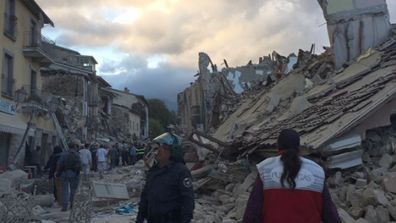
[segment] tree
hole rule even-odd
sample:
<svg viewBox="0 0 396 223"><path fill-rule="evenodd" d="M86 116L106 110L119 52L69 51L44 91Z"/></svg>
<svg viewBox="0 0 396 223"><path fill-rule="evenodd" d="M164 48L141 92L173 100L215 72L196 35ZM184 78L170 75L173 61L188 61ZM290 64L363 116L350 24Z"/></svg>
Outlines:
<svg viewBox="0 0 396 223"><path fill-rule="evenodd" d="M161 125L164 129L170 124L175 124L176 119L175 114L174 112L169 111L165 104L162 100L158 99L150 99L148 100L149 108L149 114L150 118L154 119L159 121Z"/></svg>
<svg viewBox="0 0 396 223"><path fill-rule="evenodd" d="M151 118L149 118L149 137L152 139L161 134L165 131L161 124L158 120Z"/></svg>

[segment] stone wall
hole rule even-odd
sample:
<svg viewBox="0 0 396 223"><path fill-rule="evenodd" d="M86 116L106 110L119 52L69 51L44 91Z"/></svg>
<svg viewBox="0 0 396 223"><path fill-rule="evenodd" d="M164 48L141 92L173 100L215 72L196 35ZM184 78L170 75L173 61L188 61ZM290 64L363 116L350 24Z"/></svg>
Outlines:
<svg viewBox="0 0 396 223"><path fill-rule="evenodd" d="M57 73L59 74L51 75L43 75L43 91L46 92L56 95L62 96L83 97L84 95L84 81L85 81L83 76L69 74L65 74Z"/></svg>
<svg viewBox="0 0 396 223"><path fill-rule="evenodd" d="M112 129L113 134L125 139L130 138L132 137L131 122L129 109L120 106L114 105L113 104L110 124L110 128Z"/></svg>
<svg viewBox="0 0 396 223"><path fill-rule="evenodd" d="M387 6L385 0L318 0L324 12L327 23L329 39L335 56L336 68L340 68L347 62L352 60L369 49L377 46L384 42L389 36L391 28Z"/></svg>

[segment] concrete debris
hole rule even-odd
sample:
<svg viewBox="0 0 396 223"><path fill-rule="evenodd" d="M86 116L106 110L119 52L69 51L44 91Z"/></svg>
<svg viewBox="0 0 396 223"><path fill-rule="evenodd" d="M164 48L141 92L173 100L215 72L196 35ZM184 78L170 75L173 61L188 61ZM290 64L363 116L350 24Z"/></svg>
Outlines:
<svg viewBox="0 0 396 223"><path fill-rule="evenodd" d="M123 199L129 199L129 195L128 193L127 186L124 184L119 184L100 182L93 182L93 187L96 197L100 198L104 198Z"/></svg>
<svg viewBox="0 0 396 223"><path fill-rule="evenodd" d="M387 169L388 169L393 162L393 157L390 155L386 153L384 154L383 155L379 161L379 165L384 168Z"/></svg>
<svg viewBox="0 0 396 223"><path fill-rule="evenodd" d="M348 223L352 223L356 221L346 212L346 211L342 209L338 209L338 212L340 217L342 221L343 222Z"/></svg>
<svg viewBox="0 0 396 223"><path fill-rule="evenodd" d="M391 172L383 179L383 183L386 191L391 192L396 194L396 172Z"/></svg>

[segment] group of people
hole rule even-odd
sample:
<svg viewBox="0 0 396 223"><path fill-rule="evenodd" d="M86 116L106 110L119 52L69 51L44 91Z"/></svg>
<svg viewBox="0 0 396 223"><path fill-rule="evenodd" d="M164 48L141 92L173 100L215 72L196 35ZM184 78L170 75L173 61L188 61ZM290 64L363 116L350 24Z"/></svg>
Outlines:
<svg viewBox="0 0 396 223"><path fill-rule="evenodd" d="M298 133L291 129L282 130L278 138L278 155L264 160L257 165L258 175L246 207L242 223L284 223L288 222L321 223L342 223L326 186L324 169L314 162L301 156L299 151L300 145L300 139ZM155 146L151 146L148 153L153 155L154 162L145 161L149 169L147 173L146 182L141 195L136 223L190 223L193 217L194 203L194 194L191 174L184 162L180 138L172 133L164 133L153 140ZM79 154L77 145L70 145L70 152L62 153L57 146L52 162L56 164L56 168L50 171L56 182L59 177L61 181L54 185L61 185L61 202L63 211L67 210L68 203L72 204L74 195L78 185L80 169L90 169L85 166L83 156L88 157L89 152L93 153L82 148ZM120 148L115 145L112 149L107 150L101 146L93 150L97 158L97 169L102 170L106 164L106 156L110 158L110 165L117 165L117 156L123 157L123 153L113 152ZM125 152L122 164L132 164L134 159L126 159ZM132 150L127 150L131 158L137 152ZM55 194L58 200L60 195Z"/></svg>
<svg viewBox="0 0 396 223"><path fill-rule="evenodd" d="M144 154L145 150L145 144L128 144L123 142L122 144L116 143L113 146L109 147L104 144L99 145L99 144L86 145L89 149L91 156L92 163L90 169L94 171L102 171L107 168L111 169L122 165L126 166L127 165L135 165L136 161L142 158Z"/></svg>
<svg viewBox="0 0 396 223"><path fill-rule="evenodd" d="M138 159L142 158L144 154L144 147L138 147L141 149L137 149L135 145L123 143L121 147L117 142L110 148L108 148L104 145L100 145L96 143L90 144L71 143L68 145L69 151L63 153L61 146L56 146L53 151L53 153L47 163L46 169L49 169L49 178L53 183L53 192L56 202L62 205L62 211L67 211L69 204L72 205L75 192L76 192L80 179L80 172L82 172L84 178L88 177L90 171L99 171L101 179L103 176L103 171L122 165L134 165Z"/></svg>

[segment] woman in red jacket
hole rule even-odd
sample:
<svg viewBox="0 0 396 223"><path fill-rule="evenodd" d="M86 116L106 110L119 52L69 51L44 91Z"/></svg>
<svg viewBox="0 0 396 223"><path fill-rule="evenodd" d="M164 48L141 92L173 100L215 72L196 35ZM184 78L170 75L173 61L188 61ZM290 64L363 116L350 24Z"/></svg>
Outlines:
<svg viewBox="0 0 396 223"><path fill-rule="evenodd" d="M318 223L322 222L327 223L341 223L337 210L326 187L324 171L319 165L312 161L304 158L299 155L300 138L297 132L290 129L286 129L281 132L278 138L279 156L266 159L257 165L259 174L248 202L243 219L243 223Z"/></svg>

